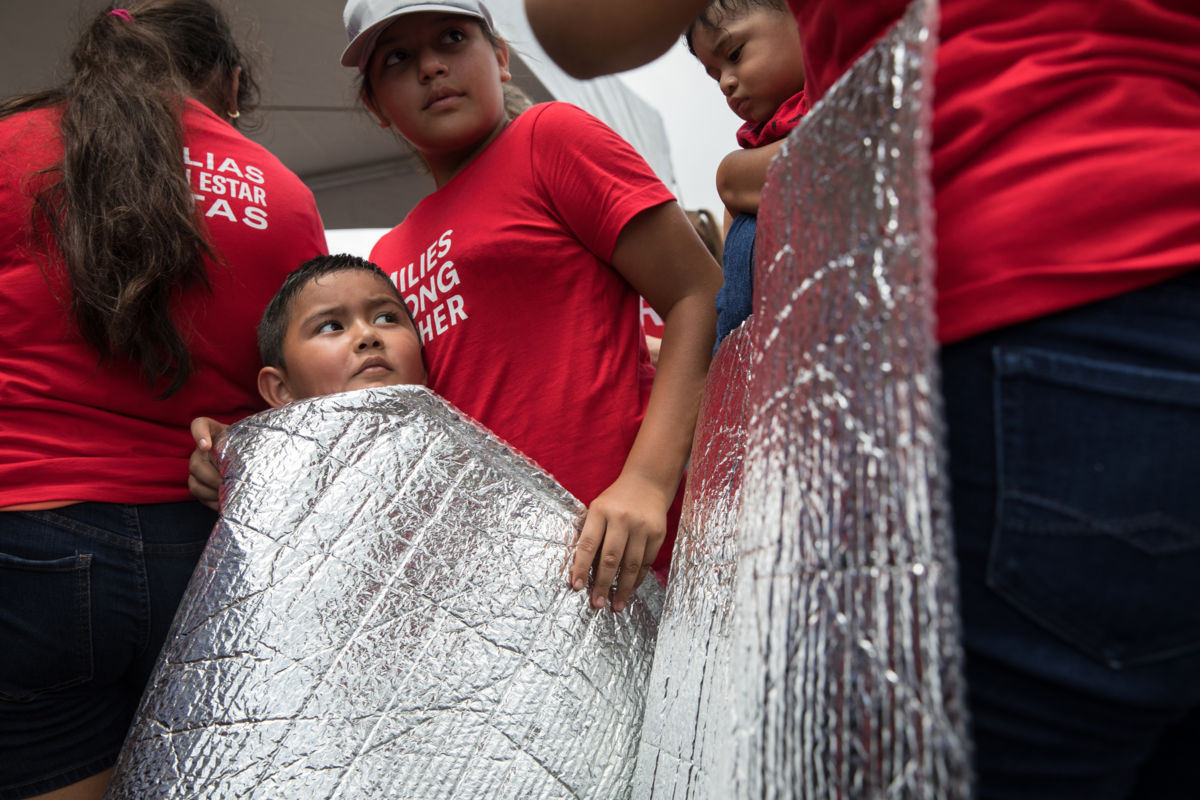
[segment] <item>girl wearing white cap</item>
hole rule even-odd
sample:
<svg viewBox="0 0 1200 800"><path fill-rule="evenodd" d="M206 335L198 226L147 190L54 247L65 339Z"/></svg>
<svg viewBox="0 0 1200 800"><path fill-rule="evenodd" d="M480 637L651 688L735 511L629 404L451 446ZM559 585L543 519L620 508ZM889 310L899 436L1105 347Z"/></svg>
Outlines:
<svg viewBox="0 0 1200 800"><path fill-rule="evenodd" d="M569 579L580 590L595 564L591 604L602 608L616 579L611 608L619 612L653 563L666 567L669 515L687 459L713 338L713 304L721 273L674 199L638 154L608 127L572 105L547 102L510 119L504 108L504 84L510 80L508 46L495 34L487 8L475 1L349 0L344 15L350 42L341 63L361 70L361 98L382 125L395 129L425 161L438 188L376 245L371 257L395 278L422 332L431 386L540 464L590 507ZM639 292L667 322L657 372L651 367L639 324Z"/></svg>

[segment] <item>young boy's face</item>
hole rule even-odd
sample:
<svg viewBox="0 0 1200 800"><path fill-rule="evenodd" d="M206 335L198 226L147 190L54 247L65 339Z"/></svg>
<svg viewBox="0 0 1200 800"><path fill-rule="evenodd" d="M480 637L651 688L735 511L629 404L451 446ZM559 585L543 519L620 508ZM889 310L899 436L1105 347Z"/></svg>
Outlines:
<svg viewBox="0 0 1200 800"><path fill-rule="evenodd" d="M425 383L426 378L419 337L393 287L384 278L364 270L351 269L322 275L305 285L293 300L282 352L286 368L264 367L259 376L259 391L270 405L279 406L291 401L369 387Z"/></svg>
<svg viewBox="0 0 1200 800"><path fill-rule="evenodd" d="M755 7L743 14L724 20L721 27L714 30L697 24L692 35L693 48L710 77L718 81L730 107L737 116L751 123L763 123L769 120L784 102L804 88L805 77L799 32L792 15L767 7Z"/></svg>

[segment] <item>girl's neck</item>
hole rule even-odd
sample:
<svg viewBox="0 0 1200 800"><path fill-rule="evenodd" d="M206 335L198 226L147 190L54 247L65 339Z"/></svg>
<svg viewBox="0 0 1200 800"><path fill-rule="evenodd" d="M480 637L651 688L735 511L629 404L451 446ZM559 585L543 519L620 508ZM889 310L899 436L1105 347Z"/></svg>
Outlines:
<svg viewBox="0 0 1200 800"><path fill-rule="evenodd" d="M429 156L422 154L433 178L437 189L441 189L480 155L500 134L511 121L505 116L488 135L468 151L450 154L440 154L436 156Z"/></svg>

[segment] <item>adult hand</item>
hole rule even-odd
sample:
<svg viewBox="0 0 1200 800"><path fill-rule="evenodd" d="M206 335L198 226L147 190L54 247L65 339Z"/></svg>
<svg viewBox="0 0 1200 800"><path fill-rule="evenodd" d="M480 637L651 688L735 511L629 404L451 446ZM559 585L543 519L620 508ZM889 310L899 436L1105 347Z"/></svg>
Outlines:
<svg viewBox="0 0 1200 800"><path fill-rule="evenodd" d="M660 487L655 482L624 473L611 486L595 498L588 510L569 575L570 585L577 591L585 588L589 569L593 569L594 579L590 601L593 608L603 608L616 578L617 584L612 599L612 610L618 612L624 610L631 595L650 569L666 536L667 513L672 497L663 497Z"/></svg>
<svg viewBox="0 0 1200 800"><path fill-rule="evenodd" d="M189 470L188 487L193 496L202 503L215 511L219 511L218 503L220 482L220 474L211 455L213 444L217 437L223 434L228 426L210 418L200 417L193 420L191 424L191 432L197 446L189 458Z"/></svg>

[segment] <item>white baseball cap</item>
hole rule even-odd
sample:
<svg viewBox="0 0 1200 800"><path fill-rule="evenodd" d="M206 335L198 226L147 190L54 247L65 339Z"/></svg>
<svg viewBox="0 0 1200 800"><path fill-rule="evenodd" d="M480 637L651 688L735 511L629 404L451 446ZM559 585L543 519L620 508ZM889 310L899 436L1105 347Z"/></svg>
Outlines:
<svg viewBox="0 0 1200 800"><path fill-rule="evenodd" d="M341 56L341 65L358 68L364 70L379 36L388 25L401 16L421 12L443 12L471 16L481 20L489 32L495 32L491 16L484 4L478 0L444 0L437 2L426 0L347 0L343 16L349 44Z"/></svg>

